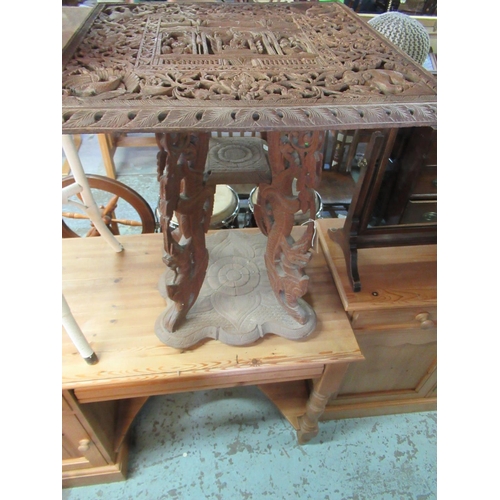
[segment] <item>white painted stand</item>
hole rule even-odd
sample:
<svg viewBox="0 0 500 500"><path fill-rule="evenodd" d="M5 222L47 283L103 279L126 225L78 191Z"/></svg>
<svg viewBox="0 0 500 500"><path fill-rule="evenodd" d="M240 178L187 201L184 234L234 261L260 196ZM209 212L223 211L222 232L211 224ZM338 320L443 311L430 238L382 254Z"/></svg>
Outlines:
<svg viewBox="0 0 500 500"><path fill-rule="evenodd" d="M63 190L63 203L77 203L67 199L70 196L66 193L76 194L77 192L81 193L83 204L78 204L84 210L100 234L110 245L116 252L122 251L123 247L114 236L101 218L101 213L93 197L79 157L72 136L68 135L62 135L62 141L63 149L69 164L71 172L75 179L76 186L72 184Z"/></svg>
<svg viewBox="0 0 500 500"><path fill-rule="evenodd" d="M76 182L62 189L62 203L74 205L80 207L88 216L100 234L116 252L120 252L124 249L120 242L116 239L102 219L100 211L94 199L85 174L72 136L68 135L62 135L62 146L71 170ZM92 364L97 363L98 359L75 320L67 303L63 294L62 299L62 323L67 333L80 353L87 363ZM80 192L83 203L72 200L68 198Z"/></svg>
<svg viewBox="0 0 500 500"><path fill-rule="evenodd" d="M83 334L79 326L75 320L63 294L62 297L62 324L68 335L81 355L88 364L94 364L99 360Z"/></svg>

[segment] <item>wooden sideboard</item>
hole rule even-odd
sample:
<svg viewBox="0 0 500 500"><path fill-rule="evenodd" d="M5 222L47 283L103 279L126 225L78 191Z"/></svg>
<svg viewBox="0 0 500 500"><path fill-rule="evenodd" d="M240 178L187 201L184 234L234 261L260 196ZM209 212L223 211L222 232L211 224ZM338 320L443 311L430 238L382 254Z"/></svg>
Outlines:
<svg viewBox="0 0 500 500"><path fill-rule="evenodd" d="M362 352L365 358L364 362L349 367L338 394L329 401L321 419L333 419L419 411L436 410L437 403L437 245L429 245L360 249L359 254L359 268L363 275L363 289L359 292L352 291L341 248L328 237L328 229L342 227L343 219L325 219L318 221L319 239L342 301Z"/></svg>
<svg viewBox="0 0 500 500"><path fill-rule="evenodd" d="M256 384L266 393L296 430L299 442L304 443L318 433L318 420L327 400L337 392L349 363L364 360L321 250L314 254L307 267L310 284L305 299L316 311L317 326L314 332L303 341L294 341L270 334L248 346L228 346L216 340L204 340L192 348L178 349L168 347L159 340L154 331L155 319L166 305L158 290L158 281L165 268L162 259L162 234L150 234L118 237L126 250L114 253L103 238L75 238L63 240L63 291L74 316L99 359L96 365L86 364L64 331L62 341L63 435L63 486L74 486L119 480L126 477L127 432L135 416L149 396ZM296 381L300 389L290 394L281 383ZM313 391L308 391L308 380L313 380ZM234 231L254 232L259 230L247 229ZM305 229L298 227L293 230L299 232ZM276 395L272 388L279 388Z"/></svg>

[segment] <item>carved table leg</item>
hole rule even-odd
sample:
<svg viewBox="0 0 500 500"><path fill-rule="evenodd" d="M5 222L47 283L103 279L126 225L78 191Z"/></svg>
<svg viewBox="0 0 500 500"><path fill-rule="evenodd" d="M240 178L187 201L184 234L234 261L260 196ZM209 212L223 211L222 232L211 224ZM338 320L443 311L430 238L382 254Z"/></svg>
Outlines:
<svg viewBox="0 0 500 500"><path fill-rule="evenodd" d="M254 215L257 225L268 238L265 260L270 282L277 299L292 317L302 325L310 320L311 313L300 299L307 291L308 277L303 270L311 257L310 250L314 233L314 222L316 210L315 190L319 183L322 165L322 153L325 134L319 130L314 132L268 133L269 157L272 173L271 184L259 184L259 195L254 210ZM306 230L301 238L296 242L290 234L295 223L294 214L299 210L310 215Z"/></svg>
<svg viewBox="0 0 500 500"><path fill-rule="evenodd" d="M158 164L158 178L160 182L160 197L161 227L164 238L165 254L163 260L171 271L165 282L166 294L172 302L166 313L159 318L158 328L173 332L179 327L197 298L205 277L208 261L208 253L205 243L205 234L208 229L212 212L215 187L209 187L205 185L204 171L210 135L206 133L167 133L155 135L160 149L157 156ZM169 223L176 211L179 226L174 229Z"/></svg>
<svg viewBox="0 0 500 500"><path fill-rule="evenodd" d="M327 403L330 398L339 391L342 380L350 363L338 363L326 365L323 374L320 378L313 381L313 388L306 406L306 413L298 419L300 429L297 433L299 444L304 444L317 435L319 430L318 425L318 421L325 409Z"/></svg>

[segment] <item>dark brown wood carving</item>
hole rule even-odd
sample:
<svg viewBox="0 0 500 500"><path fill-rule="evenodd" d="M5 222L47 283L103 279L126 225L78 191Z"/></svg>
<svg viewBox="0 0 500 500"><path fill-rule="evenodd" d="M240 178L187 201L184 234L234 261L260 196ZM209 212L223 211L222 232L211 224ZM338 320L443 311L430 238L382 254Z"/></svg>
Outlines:
<svg viewBox="0 0 500 500"><path fill-rule="evenodd" d="M294 132L286 134L271 132L268 136L272 174L272 184L260 183L257 203L254 208L254 215L257 225L268 238L265 261L270 283L278 300L292 317L302 324L309 320L307 310L302 307L298 299L307 292L308 278L303 269L311 258L310 250L314 233L314 223L316 208L315 188L318 187L322 165L322 154L325 132ZM310 214L310 219L306 224L306 230L299 240L295 241L291 234L295 221L294 214L299 211Z"/></svg>
<svg viewBox="0 0 500 500"><path fill-rule="evenodd" d="M295 3L289 4L227 4L221 3L175 4L174 3L99 4L86 25L69 44L63 56L63 133L122 131L137 132L172 130L264 130L345 129L423 125L436 125L436 80L342 4Z"/></svg>
<svg viewBox="0 0 500 500"><path fill-rule="evenodd" d="M166 133L156 135L160 151L158 155L158 175L160 182L160 207L161 217L160 222L164 239L165 255L163 259L165 263L172 272L166 282L166 295L173 301L165 318L164 328L173 332L180 326L197 298L205 277L208 261L208 252L205 245L205 234L208 229L212 212L215 187L205 186L204 171L210 134ZM178 225L174 230L170 223L175 211Z"/></svg>
<svg viewBox="0 0 500 500"><path fill-rule="evenodd" d="M290 235L297 209L315 215L315 190L319 180L325 131L437 126L437 80L342 4L311 2L275 3L190 3L151 2L128 4L99 3L82 28L69 43L63 54L62 89L62 130L64 134L138 132L155 133L160 150L158 157L158 174L161 190L161 214L165 248L165 262L170 270L164 286L171 301L167 314L162 316L161 331L177 331L200 293L208 263L205 236L212 211L214 187L207 179L206 164L210 133L217 131L267 133L269 162L272 172L270 183L259 181L259 195L254 214L262 231L268 236L265 264L273 292L288 313L301 325L315 326L314 311L300 298L306 293L308 281L303 269L309 260L315 222L307 221L303 236L296 241ZM174 230L169 223L175 211L179 226Z"/></svg>

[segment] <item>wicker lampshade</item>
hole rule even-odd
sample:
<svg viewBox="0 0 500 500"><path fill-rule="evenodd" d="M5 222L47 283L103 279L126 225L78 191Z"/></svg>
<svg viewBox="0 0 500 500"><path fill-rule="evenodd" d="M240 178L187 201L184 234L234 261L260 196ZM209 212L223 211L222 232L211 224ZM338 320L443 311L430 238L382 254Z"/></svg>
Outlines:
<svg viewBox="0 0 500 500"><path fill-rule="evenodd" d="M419 64L423 64L429 52L430 46L430 38L424 26L416 20L407 15L397 12L386 12L371 19L368 23L379 32L401 49Z"/></svg>

